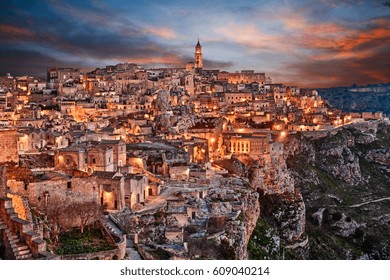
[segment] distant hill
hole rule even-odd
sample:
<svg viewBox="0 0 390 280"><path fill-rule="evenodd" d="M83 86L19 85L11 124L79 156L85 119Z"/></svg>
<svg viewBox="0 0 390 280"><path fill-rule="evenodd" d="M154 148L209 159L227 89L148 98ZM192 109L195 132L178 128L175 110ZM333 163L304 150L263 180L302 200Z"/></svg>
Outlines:
<svg viewBox="0 0 390 280"><path fill-rule="evenodd" d="M390 116L390 83L385 84L379 84L363 86L339 87L331 88L322 88L317 90L321 96L327 100L333 106L343 110L353 112L361 112L365 111L374 112L381 111Z"/></svg>

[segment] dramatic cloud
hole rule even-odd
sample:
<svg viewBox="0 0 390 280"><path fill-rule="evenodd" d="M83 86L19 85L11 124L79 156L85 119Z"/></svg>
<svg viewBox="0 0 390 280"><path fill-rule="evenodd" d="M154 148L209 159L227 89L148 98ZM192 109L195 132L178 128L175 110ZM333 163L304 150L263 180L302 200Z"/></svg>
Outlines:
<svg viewBox="0 0 390 280"><path fill-rule="evenodd" d="M184 67L185 63L193 60L194 45L199 36L202 44L206 68L229 70L252 69L266 73L279 82L288 82L305 86L327 86L359 83L390 82L389 64L390 34L390 9L372 1L324 0L314 2L306 0L276 2L271 0L237 1L200 1L196 6L183 1L150 1L146 2L119 0L107 1L63 1L51 0L43 1L3 1L0 13L0 74L11 72L16 75L26 74L41 75L49 65L62 65L82 67L100 67L126 61L152 66Z"/></svg>
<svg viewBox="0 0 390 280"><path fill-rule="evenodd" d="M145 27L144 29L146 33L149 33L155 36L161 37L165 39L174 39L178 36L177 35L174 30L169 28L163 27Z"/></svg>
<svg viewBox="0 0 390 280"><path fill-rule="evenodd" d="M37 52L31 51L23 51L3 49L0 48L0 63L1 67L5 73L16 73L19 75L33 73L38 77L42 78L46 78L46 66L51 65L66 66L63 62L41 54ZM20 64L15 63L16 59L24 62Z"/></svg>

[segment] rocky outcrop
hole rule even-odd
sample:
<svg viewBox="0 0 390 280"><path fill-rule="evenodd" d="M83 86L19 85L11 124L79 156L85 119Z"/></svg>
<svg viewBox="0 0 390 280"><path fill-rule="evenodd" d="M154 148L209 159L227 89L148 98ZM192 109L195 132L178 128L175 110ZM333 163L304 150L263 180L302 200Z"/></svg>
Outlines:
<svg viewBox="0 0 390 280"><path fill-rule="evenodd" d="M247 168L243 162L235 155L233 154L230 159L224 159L216 161L215 164L216 164L222 167L227 170L230 174L234 174L240 176L246 176L247 172Z"/></svg>
<svg viewBox="0 0 390 280"><path fill-rule="evenodd" d="M251 166L249 170L249 176L248 176L252 186L255 190L260 191L265 194L277 194L290 193L294 192L294 181L286 165L285 159L282 155L278 155L273 157L269 160L262 159L258 161Z"/></svg>
<svg viewBox="0 0 390 280"><path fill-rule="evenodd" d="M250 186L245 180L233 177L227 178L221 177L216 185L207 189L207 196L201 198L197 196L195 192L188 190L179 191L176 189L172 197L168 199L167 204L149 211L136 213L128 211L115 214L115 218L127 234L136 235L144 253L144 257L156 259L162 258L175 259L192 259L196 258L217 259L244 259L248 257L247 247L249 239L254 229L260 213L259 196L257 192L253 192Z"/></svg>
<svg viewBox="0 0 390 280"><path fill-rule="evenodd" d="M366 153L365 158L367 161L372 162L388 167L390 166L390 150L388 149L373 149L375 150L370 150Z"/></svg>
<svg viewBox="0 0 390 280"><path fill-rule="evenodd" d="M256 235L252 237L250 249L250 253L252 257L275 258L279 259L284 258L283 253L286 247L293 251L303 251L298 254L305 256L307 249L307 237L305 233L306 216L305 209L305 204L299 189L295 188L295 181L290 171L289 171L283 154L271 156L270 160L259 160L250 167L249 172L249 179L252 187L260 193L261 218L270 226L266 231L258 230L269 236L269 240L278 241L273 243L278 244L278 246L265 247L255 240L264 240L264 236ZM301 146L297 140L295 150L290 153L297 154L304 151L311 154L311 159L314 160L313 148ZM263 253L259 254L258 246L263 247ZM271 256L267 256L267 251Z"/></svg>
<svg viewBox="0 0 390 280"><path fill-rule="evenodd" d="M365 122L355 124L339 129L335 134L315 139L310 139L298 134L285 145L287 157L287 165L295 182L295 187L301 190L306 210L306 232L309 237L309 243L310 249L308 259L386 259L390 258L389 237L388 213L389 208L386 202L390 194L388 187L390 183L390 177L386 170L389 165L390 137L390 126L385 122ZM314 152L314 156L307 155Z"/></svg>

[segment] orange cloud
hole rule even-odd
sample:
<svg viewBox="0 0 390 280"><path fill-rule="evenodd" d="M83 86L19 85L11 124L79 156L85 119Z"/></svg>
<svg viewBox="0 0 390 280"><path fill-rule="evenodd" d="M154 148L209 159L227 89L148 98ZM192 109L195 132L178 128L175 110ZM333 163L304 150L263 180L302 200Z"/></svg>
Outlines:
<svg viewBox="0 0 390 280"><path fill-rule="evenodd" d="M145 30L144 31L149 34L164 38L165 39L174 39L178 36L177 35L174 30L166 27L147 27L143 29Z"/></svg>
<svg viewBox="0 0 390 280"><path fill-rule="evenodd" d="M284 28L289 32L287 40L297 48L306 49L314 53L307 58L322 60L333 59L366 58L372 56L375 52L375 47L383 45L383 43L390 40L390 20L383 18L376 19L363 23L364 28L359 28L362 24L358 28L348 27L332 22L311 22L303 15L304 11L298 11L292 12L290 9L288 12L284 11L277 19L282 21Z"/></svg>
<svg viewBox="0 0 390 280"><path fill-rule="evenodd" d="M272 49L287 52L291 49L284 43L282 36L274 34L268 34L264 32L260 29L254 25L242 25L230 24L225 26L217 28L216 32L223 37L223 40L227 40L234 41L240 44L251 48L255 51L260 50L265 50Z"/></svg>
<svg viewBox="0 0 390 280"><path fill-rule="evenodd" d="M0 24L0 36L7 39L23 39L35 37L35 33L32 32L25 28L18 27L10 25L4 24Z"/></svg>

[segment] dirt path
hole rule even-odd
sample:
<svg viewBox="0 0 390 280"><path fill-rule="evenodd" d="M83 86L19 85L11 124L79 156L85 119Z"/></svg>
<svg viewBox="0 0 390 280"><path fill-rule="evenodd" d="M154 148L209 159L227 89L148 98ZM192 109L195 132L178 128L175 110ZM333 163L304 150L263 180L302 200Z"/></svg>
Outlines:
<svg viewBox="0 0 390 280"><path fill-rule="evenodd" d="M349 207L354 208L359 207L367 204L379 202L387 200L390 200L390 197L386 197L384 198L379 199L368 201L363 203L352 205Z"/></svg>

